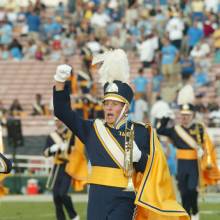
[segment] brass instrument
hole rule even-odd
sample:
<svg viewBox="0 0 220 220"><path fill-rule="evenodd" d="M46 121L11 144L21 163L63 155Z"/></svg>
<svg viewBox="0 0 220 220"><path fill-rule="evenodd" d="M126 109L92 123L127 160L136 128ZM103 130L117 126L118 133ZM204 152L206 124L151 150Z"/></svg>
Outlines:
<svg viewBox="0 0 220 220"><path fill-rule="evenodd" d="M124 162L124 174L127 178L128 176L128 184L124 191L134 191L134 187L132 178L133 172L133 150L134 132L134 127L133 123L129 129L126 122L125 135L125 145Z"/></svg>
<svg viewBox="0 0 220 220"><path fill-rule="evenodd" d="M52 190L54 186L60 167L60 166L62 163L63 162L68 162L69 160L69 154L68 154L70 142L72 136L72 132L69 130L68 130L65 135L65 140L67 141L64 141L65 148L64 150L60 152L60 150L57 151L54 157L54 160L57 160L58 162L56 165L54 162L53 166L50 171L46 184L46 188L50 190Z"/></svg>
<svg viewBox="0 0 220 220"><path fill-rule="evenodd" d="M46 183L46 187L48 190L52 190L55 184L55 180L56 181L60 166L60 164L54 164L51 169Z"/></svg>

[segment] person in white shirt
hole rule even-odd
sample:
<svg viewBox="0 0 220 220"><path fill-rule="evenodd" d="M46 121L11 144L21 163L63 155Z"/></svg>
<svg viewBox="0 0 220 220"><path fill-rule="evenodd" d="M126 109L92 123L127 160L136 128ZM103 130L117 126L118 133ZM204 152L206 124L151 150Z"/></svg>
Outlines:
<svg viewBox="0 0 220 220"><path fill-rule="evenodd" d="M97 13L96 11L91 18L91 24L93 27L96 26L101 28L105 28L110 21L111 20L109 16L104 12L104 8L101 6L97 9Z"/></svg>
<svg viewBox="0 0 220 220"><path fill-rule="evenodd" d="M182 37L183 39L184 24L183 20L178 16L177 15L173 17L168 21L166 28L166 33L167 31L169 35L169 39L174 46L176 46L177 49L180 49L181 47Z"/></svg>
<svg viewBox="0 0 220 220"><path fill-rule="evenodd" d="M212 12L217 14L218 12L218 8L219 0L204 0L205 10L205 11Z"/></svg>
<svg viewBox="0 0 220 220"><path fill-rule="evenodd" d="M137 44L137 48L139 53L140 59L144 68L149 68L152 63L154 59L155 53L155 51L158 47L158 38L154 37L151 31L150 31L143 37L143 41L139 44Z"/></svg>
<svg viewBox="0 0 220 220"><path fill-rule="evenodd" d="M148 104L143 98L143 94L141 93L136 93L135 95L134 112L132 116L132 120L142 122L146 122L147 115L148 111Z"/></svg>

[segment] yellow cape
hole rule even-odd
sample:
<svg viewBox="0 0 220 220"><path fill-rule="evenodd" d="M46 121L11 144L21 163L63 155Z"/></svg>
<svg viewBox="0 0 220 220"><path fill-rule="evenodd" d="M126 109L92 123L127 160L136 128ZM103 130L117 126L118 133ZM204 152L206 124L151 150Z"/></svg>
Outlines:
<svg viewBox="0 0 220 220"><path fill-rule="evenodd" d="M4 187L3 183L4 179L10 175L11 174L0 174L0 197L8 194L9 193L9 189L6 187Z"/></svg>
<svg viewBox="0 0 220 220"><path fill-rule="evenodd" d="M69 156L69 162L66 167L65 171L72 177L72 185L75 190L75 191L79 191L83 190L84 187L87 182L88 172L87 160L84 151L84 146L81 141L77 138L75 138L75 145Z"/></svg>
<svg viewBox="0 0 220 220"><path fill-rule="evenodd" d="M200 162L201 162L201 169L202 173L201 178L201 184L204 186L217 184L217 183L220 179L220 171L218 168L216 154L216 150L207 132L205 132L204 137L204 141L203 148L205 153Z"/></svg>
<svg viewBox="0 0 220 220"><path fill-rule="evenodd" d="M135 187L138 191L136 197L135 203L137 207L135 218L135 220L188 220L190 219L187 213L178 202L177 203L173 185L166 159L157 136L156 132L149 126L150 133L151 137L150 148L150 155L148 156L148 160L145 171L143 175L138 173L135 179Z"/></svg>

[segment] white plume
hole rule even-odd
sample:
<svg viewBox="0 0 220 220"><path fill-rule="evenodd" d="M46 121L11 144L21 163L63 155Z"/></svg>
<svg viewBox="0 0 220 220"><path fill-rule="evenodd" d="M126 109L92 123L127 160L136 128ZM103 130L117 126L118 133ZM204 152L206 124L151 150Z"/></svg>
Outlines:
<svg viewBox="0 0 220 220"><path fill-rule="evenodd" d="M98 63L103 62L98 72L100 76L100 80L99 80L102 84L103 85L107 82L111 82L115 80L120 80L120 81L128 83L129 79L129 65L127 56L123 49L116 49L115 50L111 50L104 53L95 55L92 62L93 65Z"/></svg>
<svg viewBox="0 0 220 220"><path fill-rule="evenodd" d="M193 88L191 85L185 85L179 92L177 98L177 103L178 105L189 104L194 104L195 98L195 96Z"/></svg>

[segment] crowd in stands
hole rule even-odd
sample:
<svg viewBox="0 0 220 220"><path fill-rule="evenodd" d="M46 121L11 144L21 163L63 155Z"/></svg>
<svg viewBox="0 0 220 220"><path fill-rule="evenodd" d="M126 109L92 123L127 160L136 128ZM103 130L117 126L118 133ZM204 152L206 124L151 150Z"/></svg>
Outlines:
<svg viewBox="0 0 220 220"><path fill-rule="evenodd" d="M136 93L135 100L131 108L131 117L136 120L153 120L150 111L158 100L165 98L161 92L164 85L176 87L176 94L181 87L185 79L192 78L192 85L195 91L197 103L198 114L208 114L210 126L216 126L220 124L220 105L218 97L220 89L219 78L219 73L211 75L212 65L220 63L220 24L219 20L220 10L220 4L218 0L146 0L133 1L101 0L74 1L75 5L64 5L61 0L55 8L49 7L44 0L30 1L25 5L16 0L11 0L0 6L0 60L33 60L40 61L49 60L53 61L64 60L68 62L77 54L81 56L82 62L81 70L73 73L69 83L75 100L74 106L78 106L84 102L84 117L90 117L85 111L88 107L89 103L100 108L99 96L95 101L93 96L96 92L96 86L93 82L93 74L94 70L91 66L91 59L94 54L105 51L111 48L123 48L128 52L129 58L138 57L141 65L137 72L132 73L132 83ZM39 104L40 94L38 94L33 109L32 115L42 114L47 115L51 112L48 108ZM213 96L209 97L207 92L210 87L214 90ZM171 101L170 106L176 106L175 99ZM18 106L18 99L13 106ZM87 95L92 94L93 99ZM19 107L19 112L24 109ZM14 111L12 106L10 112ZM75 87L79 86L80 90Z"/></svg>

